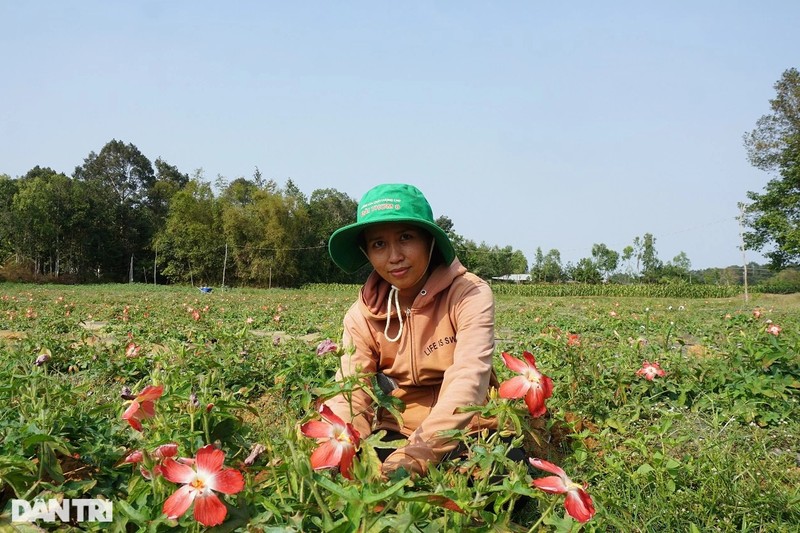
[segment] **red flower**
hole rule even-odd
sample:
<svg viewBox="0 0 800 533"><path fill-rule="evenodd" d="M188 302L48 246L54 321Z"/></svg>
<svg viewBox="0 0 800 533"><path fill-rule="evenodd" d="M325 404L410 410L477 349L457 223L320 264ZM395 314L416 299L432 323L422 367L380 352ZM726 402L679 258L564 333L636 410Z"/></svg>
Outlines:
<svg viewBox="0 0 800 533"><path fill-rule="evenodd" d="M132 400L130 405L123 414L122 418L128 421L133 428L138 431L142 431L141 420L155 416L154 400L160 398L163 393L163 386L148 386Z"/></svg>
<svg viewBox="0 0 800 533"><path fill-rule="evenodd" d="M144 464L140 465L140 471L143 477L149 480L162 473L162 468L161 463L168 458L175 457L178 452L178 447L177 443L169 443L158 446L152 453L151 457L157 460L157 464L153 466L152 471L147 469ZM143 463L145 458L143 450L136 450L125 457L122 463L128 463L132 464ZM182 458L178 460L184 461Z"/></svg>
<svg viewBox="0 0 800 533"><path fill-rule="evenodd" d="M636 376L642 376L649 381L653 381L656 376L660 377L664 377L667 373L660 367L659 363L655 362L643 361L642 367L636 372Z"/></svg>
<svg viewBox="0 0 800 533"><path fill-rule="evenodd" d="M244 478L239 471L223 467L225 453L209 444L197 451L195 468L169 458L165 460L161 468L162 474L168 481L184 484L164 502L162 512L172 519L184 514L194 501L194 517L200 523L206 526L213 526L221 524L227 516L227 509L214 491L230 494L236 494L244 488Z"/></svg>
<svg viewBox="0 0 800 533"><path fill-rule="evenodd" d="M580 346L581 342L580 340L580 336L577 334L569 334L567 342L567 346Z"/></svg>
<svg viewBox="0 0 800 533"><path fill-rule="evenodd" d="M502 357L507 368L520 374L500 384L499 394L500 398L519 398L524 396L529 411L533 417L543 416L546 411L545 400L551 396L553 391L553 382L549 377L539 372L536 367L534 355L527 351L523 351L524 362L503 352Z"/></svg>
<svg viewBox="0 0 800 533"><path fill-rule="evenodd" d="M323 404L320 408L320 414L325 421L313 420L301 425L301 432L308 437L319 439L321 444L312 454L310 459L312 467L316 470L338 466L343 476L348 479L352 479L350 470L356 450L360 443L360 436L357 430L349 423L345 423L341 418L334 414L328 406Z"/></svg>
<svg viewBox="0 0 800 533"><path fill-rule="evenodd" d="M569 515L581 522L585 522L592 518L595 512L591 496L585 491L586 485L582 486L572 481L560 467L544 460L532 458L530 462L533 466L557 475L533 480L533 484L544 492L558 494L566 494L564 505Z"/></svg>

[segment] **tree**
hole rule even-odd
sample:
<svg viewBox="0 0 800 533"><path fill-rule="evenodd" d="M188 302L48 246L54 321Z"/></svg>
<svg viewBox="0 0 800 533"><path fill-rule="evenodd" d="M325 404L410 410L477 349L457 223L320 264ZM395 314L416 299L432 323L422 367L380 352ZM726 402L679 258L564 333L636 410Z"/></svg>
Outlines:
<svg viewBox="0 0 800 533"><path fill-rule="evenodd" d="M148 194L152 189L156 179L151 162L134 145L111 139L98 154L91 152L82 165L75 168L74 177L89 186L95 210L93 215L106 226L100 248L96 249L98 262L96 268L98 272L118 281L126 280L131 257L137 257L143 266L152 260L150 247L155 229L154 222L150 209Z"/></svg>
<svg viewBox="0 0 800 533"><path fill-rule="evenodd" d="M617 269L619 261L619 253L610 249L604 244L600 243L592 246L591 254L597 268L602 274L603 278L607 280L613 272Z"/></svg>
<svg viewBox="0 0 800 533"><path fill-rule="evenodd" d="M691 266L691 262L685 252L682 251L663 266L661 270L662 279L666 281L672 281L676 280L681 281L691 281L691 274L690 270Z"/></svg>
<svg viewBox="0 0 800 533"><path fill-rule="evenodd" d="M0 267L4 263L8 255L14 252L14 248L12 242L14 233L12 226L14 219L12 212L12 205L14 196L18 189L18 182L5 174L0 174Z"/></svg>
<svg viewBox="0 0 800 533"><path fill-rule="evenodd" d="M154 222L154 228L159 229L162 227L168 214L169 203L175 193L182 189L189 182L189 178L188 174L182 173L174 166L169 164L160 157L154 162L156 171L155 179L147 192L147 202L150 209Z"/></svg>
<svg viewBox="0 0 800 533"><path fill-rule="evenodd" d="M327 249L328 240L333 232L339 228L356 221L356 214L358 202L346 194L331 188L313 190L308 205L310 232L311 236L307 243L308 249L303 255L304 267L302 271L308 275L307 282L327 282L354 283L364 281L367 273L346 274L334 264L329 255Z"/></svg>
<svg viewBox="0 0 800 533"><path fill-rule="evenodd" d="M574 281L585 283L596 284L602 282L602 277L599 269L597 263L588 258L581 258L578 262L571 270L571 276Z"/></svg>
<svg viewBox="0 0 800 533"><path fill-rule="evenodd" d="M544 257L542 265L542 280L546 282L558 282L564 280L564 271L561 260L560 252L556 249L551 249Z"/></svg>
<svg viewBox="0 0 800 533"><path fill-rule="evenodd" d="M768 172L777 172L778 176L770 180L761 194L751 191L747 193L750 203L744 212L743 223L752 230L743 234L746 249L765 251L764 255L770 259L770 267L776 270L789 266L800 265L800 73L795 67L785 71L779 81L774 85L776 97L770 100L771 113L763 116L756 122L756 128L744 137L749 160L755 167Z"/></svg>
<svg viewBox="0 0 800 533"><path fill-rule="evenodd" d="M641 240L641 253L642 275L645 282L653 282L657 281L663 264L657 255L655 247L655 238L651 233L646 233Z"/></svg>
<svg viewBox="0 0 800 533"><path fill-rule="evenodd" d="M208 183L193 178L188 184L173 196L165 226L155 238L155 245L158 251L158 263L162 268L161 273L172 281L177 282L208 283L221 281L223 268L224 248L222 225L218 204Z"/></svg>
<svg viewBox="0 0 800 533"><path fill-rule="evenodd" d="M537 282L542 282L544 279L544 255L542 251L541 247L537 247L535 254L534 262L531 268L530 273L531 280Z"/></svg>

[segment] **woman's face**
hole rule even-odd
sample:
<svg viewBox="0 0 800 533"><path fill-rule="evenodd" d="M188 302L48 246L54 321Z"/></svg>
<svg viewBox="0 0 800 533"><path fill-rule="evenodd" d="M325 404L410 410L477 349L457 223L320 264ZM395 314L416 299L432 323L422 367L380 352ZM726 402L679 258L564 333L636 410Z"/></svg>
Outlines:
<svg viewBox="0 0 800 533"><path fill-rule="evenodd" d="M368 226L364 232L367 257L374 268L382 278L398 288L401 297L414 297L422 288L428 277L428 269L432 240L431 235L425 230L412 225L401 223L384 223Z"/></svg>

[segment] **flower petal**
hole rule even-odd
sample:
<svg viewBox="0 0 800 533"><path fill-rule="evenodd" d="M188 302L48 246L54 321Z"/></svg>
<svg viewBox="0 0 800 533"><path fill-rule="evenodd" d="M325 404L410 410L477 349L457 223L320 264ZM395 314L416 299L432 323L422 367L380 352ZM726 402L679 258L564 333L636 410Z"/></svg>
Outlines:
<svg viewBox="0 0 800 533"><path fill-rule="evenodd" d="M526 395L531 386L531 382L526 378L524 376L518 375L500 384L498 391L500 398L519 398Z"/></svg>
<svg viewBox="0 0 800 533"><path fill-rule="evenodd" d="M564 504L567 511L573 518L581 522L585 522L592 518L595 513L595 511L591 497L585 490L580 488L568 491Z"/></svg>
<svg viewBox="0 0 800 533"><path fill-rule="evenodd" d="M121 419L129 420L135 417L137 412L140 408L140 404L134 399L124 412Z"/></svg>
<svg viewBox="0 0 800 533"><path fill-rule="evenodd" d="M302 434L308 437L315 438L329 438L333 436L332 426L329 423L318 420L312 420L302 425L301 430Z"/></svg>
<svg viewBox="0 0 800 533"><path fill-rule="evenodd" d="M184 514L195 498L196 492L190 485L184 485L169 497L165 502L162 509L162 512L172 519L176 518Z"/></svg>
<svg viewBox="0 0 800 533"><path fill-rule="evenodd" d="M242 474L238 470L227 468L213 475L207 479L207 486L212 490L228 494L235 494L244 489L244 480Z"/></svg>
<svg viewBox="0 0 800 533"><path fill-rule="evenodd" d="M161 459L171 457L175 457L178 452L178 443L169 443L158 446L154 452L154 457Z"/></svg>
<svg viewBox="0 0 800 533"><path fill-rule="evenodd" d="M196 467L198 472L204 471L208 477L209 476L220 471L222 468L224 461L224 452L209 444L198 450L196 457Z"/></svg>
<svg viewBox="0 0 800 533"><path fill-rule="evenodd" d="M534 355L531 352L527 351L523 351L523 356L529 367L537 368L536 367L536 363Z"/></svg>
<svg viewBox="0 0 800 533"><path fill-rule="evenodd" d="M138 463L143 461L143 453L140 449L128 454L122 462L125 463Z"/></svg>
<svg viewBox="0 0 800 533"><path fill-rule="evenodd" d="M532 417L540 417L546 413L545 399L546 399L544 387L540 384L535 384L530 387L525 397L525 402Z"/></svg>
<svg viewBox="0 0 800 533"><path fill-rule="evenodd" d="M548 493L554 493L559 494L567 492L567 488L565 485L563 480L558 476L548 476L544 478L533 479L533 484L538 488Z"/></svg>
<svg viewBox="0 0 800 533"><path fill-rule="evenodd" d="M164 460L162 467L162 473L165 478L171 482L184 484L191 483L196 477L196 472L192 467L176 461L170 457Z"/></svg>
<svg viewBox="0 0 800 533"><path fill-rule="evenodd" d="M327 405L323 404L320 408L320 413L323 418L327 421L333 425L336 425L344 427L345 425L344 421L331 410Z"/></svg>
<svg viewBox="0 0 800 533"><path fill-rule="evenodd" d="M227 514L227 508L213 492L197 498L195 503L194 514L195 519L200 523L206 526L215 526L220 524L224 521Z"/></svg>
<svg viewBox="0 0 800 533"><path fill-rule="evenodd" d="M511 370L517 373L522 373L526 371L528 367L524 362L516 358L505 352L501 353L505 366Z"/></svg>
<svg viewBox="0 0 800 533"><path fill-rule="evenodd" d="M149 385L140 393L136 397L137 400L142 401L151 401L159 398L162 396L164 387L163 385L155 386Z"/></svg>
<svg viewBox="0 0 800 533"><path fill-rule="evenodd" d="M342 450L341 458L339 463L340 467L340 471L344 477L348 479L352 479L350 471L353 461L356 452L354 447L348 447Z"/></svg>
<svg viewBox="0 0 800 533"><path fill-rule="evenodd" d="M559 476L563 479L568 479L564 470L558 466L548 461L536 458L530 458L529 461L531 465L537 468L551 473Z"/></svg>
<svg viewBox="0 0 800 533"><path fill-rule="evenodd" d="M137 418L141 419L146 418L151 418L155 416L155 406L153 401L143 401L140 405L140 409L137 414Z"/></svg>
<svg viewBox="0 0 800 533"><path fill-rule="evenodd" d="M311 465L315 470L333 467L339 465L342 458L343 447L336 441L332 440L329 440L318 447L312 454L310 458Z"/></svg>
<svg viewBox="0 0 800 533"><path fill-rule="evenodd" d="M360 434L351 423L347 423L346 428L350 438L354 446L357 447L360 445Z"/></svg>

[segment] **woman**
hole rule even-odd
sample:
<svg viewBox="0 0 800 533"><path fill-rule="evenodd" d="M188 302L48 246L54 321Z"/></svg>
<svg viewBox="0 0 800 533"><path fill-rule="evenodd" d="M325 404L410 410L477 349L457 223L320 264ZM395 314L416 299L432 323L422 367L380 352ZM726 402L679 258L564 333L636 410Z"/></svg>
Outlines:
<svg viewBox="0 0 800 533"><path fill-rule="evenodd" d="M494 345L494 300L490 287L461 264L446 233L434 223L431 207L422 193L414 186L405 184L383 184L370 189L358 203L357 222L334 231L329 241L329 252L334 262L347 273L354 272L369 263L374 269L344 319L343 347L344 353L337 380L356 373L384 374L397 388L391 393L404 402L403 425L385 411L374 412L369 395L363 391L355 391L350 398L340 395L325 402L344 421L351 421L362 437L378 430L387 430L387 440L409 439L406 445L382 457L384 474L403 468L412 473L423 474L458 446L458 442L441 435L443 431L462 429L469 431L495 427L492 423L473 414L458 412L464 406L485 404L490 385L498 386L492 368Z"/></svg>

